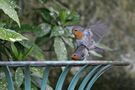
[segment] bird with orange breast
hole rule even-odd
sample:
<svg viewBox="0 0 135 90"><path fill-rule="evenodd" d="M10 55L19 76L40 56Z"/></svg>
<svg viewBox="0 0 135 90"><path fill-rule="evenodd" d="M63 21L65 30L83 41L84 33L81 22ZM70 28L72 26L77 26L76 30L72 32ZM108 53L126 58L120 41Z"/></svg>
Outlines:
<svg viewBox="0 0 135 90"><path fill-rule="evenodd" d="M73 53L71 57L73 61L74 60L81 60L85 59L85 57L89 55L90 54L88 54L90 50L96 50L94 51L98 50L95 48L98 48L99 50L101 49L97 47L96 46L96 44L100 42L101 40L105 35L106 33L107 35L108 30L107 26L105 26L107 25L101 22L98 22L94 24L86 27L86 28L79 26L74 26L72 29L72 33L74 34L76 41L77 48L74 53Z"/></svg>

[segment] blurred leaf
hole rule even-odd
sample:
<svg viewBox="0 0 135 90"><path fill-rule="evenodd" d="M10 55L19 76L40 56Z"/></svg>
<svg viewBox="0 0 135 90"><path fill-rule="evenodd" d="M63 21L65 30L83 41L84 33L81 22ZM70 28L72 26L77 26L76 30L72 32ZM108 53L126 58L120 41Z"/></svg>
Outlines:
<svg viewBox="0 0 135 90"><path fill-rule="evenodd" d="M74 48L73 40L70 38L62 37L63 41L72 48Z"/></svg>
<svg viewBox="0 0 135 90"><path fill-rule="evenodd" d="M22 84L24 79L23 70L21 68L17 68L15 74L15 83L17 87L20 87Z"/></svg>
<svg viewBox="0 0 135 90"><path fill-rule="evenodd" d="M60 26L54 26L51 31L51 36L49 37L59 36L64 35L64 31L62 27Z"/></svg>
<svg viewBox="0 0 135 90"><path fill-rule="evenodd" d="M0 90L7 90L7 83L5 78L1 78L3 79L0 79Z"/></svg>
<svg viewBox="0 0 135 90"><path fill-rule="evenodd" d="M33 48L30 55L33 57L34 57L39 60L44 60L44 58L43 51L34 43L30 41L23 41L19 42L21 44L26 48L30 49L32 47Z"/></svg>
<svg viewBox="0 0 135 90"><path fill-rule="evenodd" d="M63 9L65 10L61 10L59 14L60 21L64 23L65 23L66 20L70 14L70 11L68 10Z"/></svg>
<svg viewBox="0 0 135 90"><path fill-rule="evenodd" d="M18 57L19 53L15 45L13 44L15 43L11 43L11 49L13 53L14 56L17 57Z"/></svg>
<svg viewBox="0 0 135 90"><path fill-rule="evenodd" d="M60 37L56 37L54 41L54 49L57 56L57 59L60 60L67 60L67 51L64 43Z"/></svg>
<svg viewBox="0 0 135 90"><path fill-rule="evenodd" d="M33 33L41 30L40 29L38 26L27 24L21 24L21 28L16 27L14 28L18 30L17 31L22 33L27 32L32 32Z"/></svg>
<svg viewBox="0 0 135 90"><path fill-rule="evenodd" d="M6 14L15 21L16 21L20 28L20 24L19 19L17 13L12 5L13 5L14 2L11 0L0 0L0 10L1 8L4 12Z"/></svg>
<svg viewBox="0 0 135 90"><path fill-rule="evenodd" d="M7 24L5 23L0 22L0 27L2 28Z"/></svg>
<svg viewBox="0 0 135 90"><path fill-rule="evenodd" d="M46 89L47 90L54 90L48 83Z"/></svg>
<svg viewBox="0 0 135 90"><path fill-rule="evenodd" d="M36 33L37 36L40 37L41 37L47 34L51 31L51 25L50 25L46 23L43 23L39 25L39 26L41 30L38 30Z"/></svg>
<svg viewBox="0 0 135 90"><path fill-rule="evenodd" d="M43 75L43 73L44 69L42 68L31 67L31 69L30 69L32 73L37 75L41 78Z"/></svg>
<svg viewBox="0 0 135 90"><path fill-rule="evenodd" d="M43 4L44 3L45 3L49 0L36 0Z"/></svg>
<svg viewBox="0 0 135 90"><path fill-rule="evenodd" d="M64 28L64 31L65 35L64 36L72 38L74 38L74 36L72 32L72 26L68 26Z"/></svg>
<svg viewBox="0 0 135 90"><path fill-rule="evenodd" d="M40 46L41 45L42 45L50 41L51 39L49 36L51 35L47 35L42 37L36 38L35 43Z"/></svg>
<svg viewBox="0 0 135 90"><path fill-rule="evenodd" d="M36 86L40 88L41 86L42 79L39 75L35 74L31 74L32 80L32 81L35 85ZM49 85L47 83L46 90L53 90L53 88Z"/></svg>
<svg viewBox="0 0 135 90"><path fill-rule="evenodd" d="M112 51L112 49L107 46L103 45L105 44L97 43L95 46L104 50Z"/></svg>
<svg viewBox="0 0 135 90"><path fill-rule="evenodd" d="M23 54L22 60L23 58L23 60L27 58L29 54L30 55L31 54L33 50L33 46L32 46L24 53Z"/></svg>
<svg viewBox="0 0 135 90"><path fill-rule="evenodd" d="M22 53L24 52L19 52L19 54L16 58L16 60L24 60L23 56L25 53L26 52Z"/></svg>
<svg viewBox="0 0 135 90"><path fill-rule="evenodd" d="M2 56L1 58L3 59L2 57L4 57L4 59L4 60L9 59L7 60L12 59L11 53L8 48L9 47L6 47L2 45L0 45L0 54L4 54Z"/></svg>
<svg viewBox="0 0 135 90"><path fill-rule="evenodd" d="M42 81L40 76L36 74L31 74L32 82L34 85L35 83L35 86L40 88L41 84L41 80Z"/></svg>
<svg viewBox="0 0 135 90"><path fill-rule="evenodd" d="M100 57L104 57L102 55L92 50L90 50L89 53L95 56Z"/></svg>
<svg viewBox="0 0 135 90"><path fill-rule="evenodd" d="M50 10L49 10L46 8L41 8L37 10L40 11L41 16L42 16L45 21L46 22L50 24L52 23L53 17L49 14L51 14Z"/></svg>
<svg viewBox="0 0 135 90"><path fill-rule="evenodd" d="M80 17L76 12L72 11L70 15L68 17L64 25L65 26L69 25L73 25L79 23L80 19Z"/></svg>
<svg viewBox="0 0 135 90"><path fill-rule="evenodd" d="M13 42L17 41L28 40L27 38L16 32L12 30L3 28L0 28L0 39L9 41Z"/></svg>

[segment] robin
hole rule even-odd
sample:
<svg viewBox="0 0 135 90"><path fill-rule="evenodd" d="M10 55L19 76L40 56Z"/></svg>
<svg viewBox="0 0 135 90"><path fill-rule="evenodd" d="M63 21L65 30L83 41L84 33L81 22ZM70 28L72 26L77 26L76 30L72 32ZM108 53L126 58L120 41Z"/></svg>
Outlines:
<svg viewBox="0 0 135 90"><path fill-rule="evenodd" d="M97 47L96 48L96 43L100 42L101 40L108 31L106 24L105 24L101 22L98 22L90 26L88 26L85 28L84 28L81 26L73 26L72 31L72 32L74 35L76 40L77 48L73 54L72 55L71 57L74 61L75 59L77 60L85 58L85 56L88 56L88 52L91 50L95 50L93 51L100 50L100 51L103 49L101 49ZM83 58L81 57L84 56Z"/></svg>

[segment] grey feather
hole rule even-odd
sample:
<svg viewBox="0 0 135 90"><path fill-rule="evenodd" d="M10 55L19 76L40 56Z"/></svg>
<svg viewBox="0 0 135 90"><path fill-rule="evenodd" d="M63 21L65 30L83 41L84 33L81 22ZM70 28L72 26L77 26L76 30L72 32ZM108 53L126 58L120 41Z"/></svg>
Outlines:
<svg viewBox="0 0 135 90"><path fill-rule="evenodd" d="M85 27L86 30L91 30L91 31L93 34L93 38L95 42L100 42L102 39L108 32L109 31L106 24L101 22L98 22L94 24L90 26L89 25L86 29Z"/></svg>

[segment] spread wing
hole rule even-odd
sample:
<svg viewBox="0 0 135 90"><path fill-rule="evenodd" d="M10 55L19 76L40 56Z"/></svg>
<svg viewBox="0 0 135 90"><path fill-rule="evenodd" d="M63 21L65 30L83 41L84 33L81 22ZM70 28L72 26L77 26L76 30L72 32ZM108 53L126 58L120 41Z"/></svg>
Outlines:
<svg viewBox="0 0 135 90"><path fill-rule="evenodd" d="M98 42L102 40L102 39L108 32L109 31L106 24L101 22L98 22L86 28L87 29L91 30L91 31L93 34L93 38L95 42Z"/></svg>

